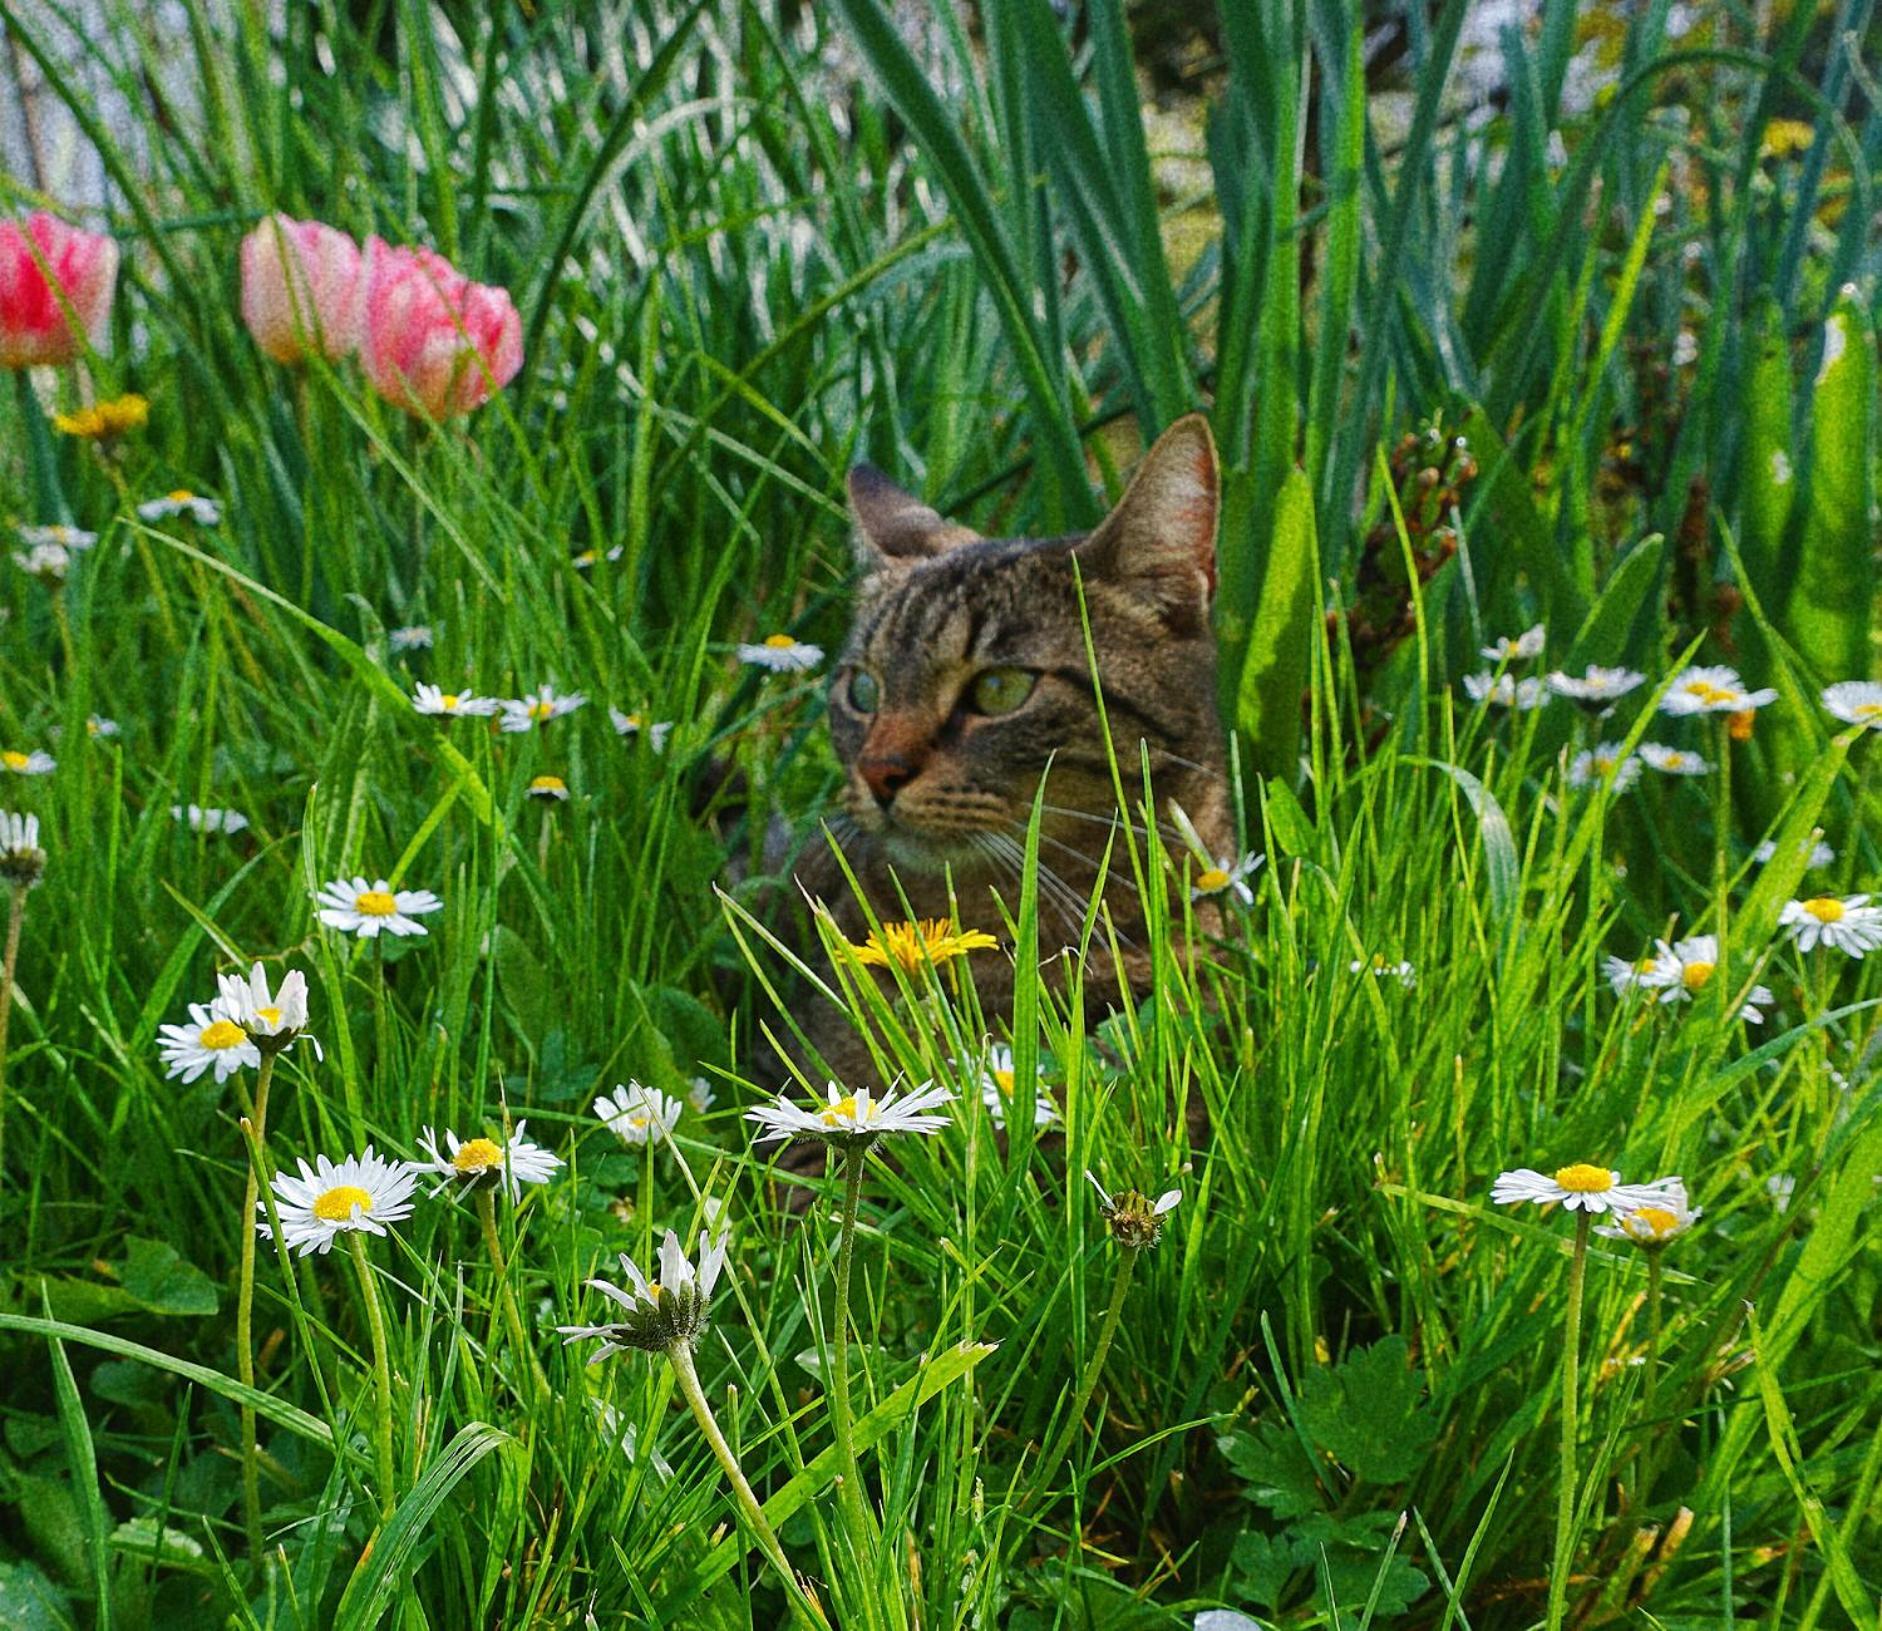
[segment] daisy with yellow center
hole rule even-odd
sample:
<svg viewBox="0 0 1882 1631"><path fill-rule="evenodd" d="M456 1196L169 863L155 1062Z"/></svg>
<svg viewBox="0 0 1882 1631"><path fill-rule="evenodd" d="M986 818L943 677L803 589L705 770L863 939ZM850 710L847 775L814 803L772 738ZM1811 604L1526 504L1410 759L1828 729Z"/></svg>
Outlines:
<svg viewBox="0 0 1882 1631"><path fill-rule="evenodd" d="M56 760L50 755L42 751L27 752L15 750L0 751L0 768L15 774L34 776L49 774L56 768Z"/></svg>
<svg viewBox="0 0 1882 1631"><path fill-rule="evenodd" d="M585 704L587 697L580 693L558 695L552 686L544 685L538 691L519 698L503 700L500 704L502 715L499 728L506 733L521 733L531 731L537 726L576 710Z"/></svg>
<svg viewBox="0 0 1882 1631"><path fill-rule="evenodd" d="M825 654L822 647L799 641L785 633L773 633L759 642L739 644L736 650L740 663L776 672L806 672L814 669L823 661Z"/></svg>
<svg viewBox="0 0 1882 1631"><path fill-rule="evenodd" d="M247 828L250 822L245 815L237 811L215 807L204 807L193 804L170 806L173 818L187 825L191 831L206 834L232 835Z"/></svg>
<svg viewBox="0 0 1882 1631"><path fill-rule="evenodd" d="M82 550L97 544L100 535L96 532L61 523L45 525L21 524L15 527L16 535L30 550L45 545L54 545L68 551Z"/></svg>
<svg viewBox="0 0 1882 1631"><path fill-rule="evenodd" d="M1597 1227L1595 1232L1607 1238L1628 1240L1648 1250L1658 1250L1689 1231L1702 1213L1702 1209L1691 1207L1682 1179L1672 1177L1651 1186L1657 1193L1649 1203L1630 1210L1614 1213L1614 1222Z"/></svg>
<svg viewBox="0 0 1882 1631"><path fill-rule="evenodd" d="M989 1048L984 1066L980 1070L980 1098L996 1129L1005 1129L1009 1112L1018 1107L1019 1099L1013 1049L1005 1044L994 1044ZM1044 1127L1059 1121L1059 1112L1045 1086L1045 1068L1042 1062L1036 1066L1032 1100L1032 1121L1035 1127Z"/></svg>
<svg viewBox="0 0 1882 1631"><path fill-rule="evenodd" d="M449 717L468 716L480 717L494 715L502 705L497 699L482 697L467 689L460 692L446 692L441 687L420 682L414 686L413 709L420 715Z"/></svg>
<svg viewBox="0 0 1882 1631"><path fill-rule="evenodd" d="M1624 1185L1618 1172L1590 1163L1573 1163L1547 1174L1530 1168L1502 1172L1492 1186L1490 1199L1494 1205L1559 1204L1569 1211L1594 1214L1623 1213L1658 1204L1662 1193L1658 1183Z"/></svg>
<svg viewBox="0 0 1882 1631"><path fill-rule="evenodd" d="M642 712L625 712L610 707L609 718L618 735L631 739L643 736L656 754L663 752L673 728L673 721L652 721Z"/></svg>
<svg viewBox="0 0 1882 1631"><path fill-rule="evenodd" d="M1661 711L1675 717L1714 713L1736 714L1753 711L1777 700L1776 689L1747 690L1736 671L1725 666L1694 666L1676 675L1660 701Z"/></svg>
<svg viewBox="0 0 1882 1631"><path fill-rule="evenodd" d="M1717 972L1720 954L1716 935L1701 935L1670 944L1663 940L1656 941L1656 954L1649 968L1639 975L1639 985L1658 991L1661 1004L1674 1004L1692 999L1708 988ZM1776 999L1766 986L1754 986L1737 1017L1755 1025L1763 1022L1765 1011Z"/></svg>
<svg viewBox="0 0 1882 1631"><path fill-rule="evenodd" d="M45 587L56 590L65 584L72 565L72 554L66 547L56 543L40 543L27 550L13 552L13 563L23 572L39 580Z"/></svg>
<svg viewBox="0 0 1882 1631"><path fill-rule="evenodd" d="M271 991L263 964L254 962L248 975L218 975L219 1000L224 1010L265 1053L280 1053L305 1031L309 1020L306 977L300 970L290 970L283 978L278 991Z"/></svg>
<svg viewBox="0 0 1882 1631"><path fill-rule="evenodd" d="M271 1184L285 1245L304 1256L316 1252L325 1255L339 1236L352 1230L385 1236L390 1225L410 1217L418 1169L406 1163L386 1161L369 1145L362 1154L334 1163L322 1154L311 1168L303 1158L297 1162L299 1176L278 1172ZM272 1237L264 1202L256 1202L263 1219L257 1226L263 1237Z"/></svg>
<svg viewBox="0 0 1882 1631"><path fill-rule="evenodd" d="M443 903L433 892L395 890L385 878L370 882L362 875L325 884L315 895L319 920L326 926L364 938L375 938L383 932L402 937L426 935L426 929L415 918L441 910Z"/></svg>
<svg viewBox="0 0 1882 1631"><path fill-rule="evenodd" d="M1380 953L1367 960L1354 960L1348 964L1349 973L1357 974L1366 973L1378 978L1394 979L1402 987L1408 989L1415 988L1417 981L1416 967L1410 962L1402 960L1393 962Z"/></svg>
<svg viewBox="0 0 1882 1631"><path fill-rule="evenodd" d="M163 1025L159 1027L159 1054L169 1078L191 1084L213 1069L218 1085L242 1067L259 1068L262 1058L254 1041L235 1018L224 1000L219 998L213 1004L190 1004L188 1025Z"/></svg>
<svg viewBox="0 0 1882 1631"><path fill-rule="evenodd" d="M554 775L546 774L533 777L525 792L531 799L548 802L566 802L570 797L570 791L564 779Z"/></svg>
<svg viewBox="0 0 1882 1631"><path fill-rule="evenodd" d="M1642 742L1637 750L1640 760L1659 773L1676 776L1693 777L1708 774L1712 767L1700 754L1656 743Z"/></svg>
<svg viewBox="0 0 1882 1631"><path fill-rule="evenodd" d="M1872 730L1882 731L1882 681L1847 681L1831 685L1821 693L1821 704L1835 717L1847 724L1862 726Z"/></svg>
<svg viewBox="0 0 1882 1631"><path fill-rule="evenodd" d="M67 413L55 414L53 422L59 433L104 443L145 426L149 416L149 403L143 396L131 393Z"/></svg>
<svg viewBox="0 0 1882 1631"><path fill-rule="evenodd" d="M97 715L89 715L86 722L87 735L94 739L105 739L118 737L121 733L121 727L117 721Z"/></svg>
<svg viewBox="0 0 1882 1631"><path fill-rule="evenodd" d="M615 1321L603 1325L557 1327L568 1343L599 1338L601 1345L588 1361L596 1364L615 1352L630 1349L651 1352L670 1352L676 1345L690 1347L707 1326L712 1291L724 1266L728 1235L722 1232L715 1241L703 1230L698 1237L699 1262L695 1269L675 1233L668 1229L657 1258L657 1278L650 1280L630 1257L624 1254L618 1259L629 1284L624 1288L596 1278L586 1282L619 1310Z"/></svg>
<svg viewBox="0 0 1882 1631"><path fill-rule="evenodd" d="M1845 897L1825 896L1787 903L1780 917L1780 926L1790 928L1794 942L1800 951L1809 952L1821 944L1860 960L1867 952L1882 949L1882 908L1870 904L1870 895L1862 894Z"/></svg>
<svg viewBox="0 0 1882 1631"><path fill-rule="evenodd" d="M1590 665L1580 677L1561 671L1550 672L1544 679L1549 690L1592 712L1605 712L1620 698L1641 684L1646 677L1641 672L1624 668Z"/></svg>
<svg viewBox="0 0 1882 1631"><path fill-rule="evenodd" d="M1465 675L1463 682L1467 694L1478 704L1513 709L1517 711L1532 711L1545 705L1550 698L1550 692L1541 679L1531 676L1519 680L1507 673Z"/></svg>
<svg viewBox="0 0 1882 1631"><path fill-rule="evenodd" d="M1636 755L1623 752L1621 744L1603 743L1577 754L1569 766L1565 779L1569 788L1579 790L1605 786L1614 795L1625 792L1637 781L1641 772L1640 761Z"/></svg>
<svg viewBox="0 0 1882 1631"><path fill-rule="evenodd" d="M1542 654L1546 643L1546 626L1538 624L1516 637L1502 636L1481 650L1481 656L1488 661L1499 663L1530 660Z"/></svg>
<svg viewBox="0 0 1882 1631"><path fill-rule="evenodd" d="M938 965L976 950L997 947L996 938L979 930L956 931L950 918L885 924L869 933L863 942L849 944L858 962L870 967L896 967L913 977L926 965Z"/></svg>
<svg viewBox="0 0 1882 1631"><path fill-rule="evenodd" d="M503 1187L512 1202L520 1201L523 1185L539 1185L551 1181L563 1164L559 1157L526 1137L527 1121L520 1121L502 1142L482 1135L461 1141L454 1132L446 1129L442 1151L431 1126L424 1127L418 1146L426 1159L417 1164L419 1170L441 1176L445 1181L439 1189L456 1186L467 1189L482 1185Z"/></svg>
<svg viewBox="0 0 1882 1631"><path fill-rule="evenodd" d="M893 1089L878 1100L867 1088L848 1089L833 1081L826 1085L826 1102L813 1109L805 1109L781 1094L775 1103L753 1107L745 1117L765 1129L754 1138L755 1144L811 1138L843 1147L868 1146L885 1135L908 1132L933 1135L948 1124L948 1117L932 1113L956 1097L948 1088L930 1082L898 1095Z"/></svg>
<svg viewBox="0 0 1882 1631"><path fill-rule="evenodd" d="M184 518L204 527L217 525L221 519L221 508L216 502L185 489L177 489L137 506L138 517L147 522Z"/></svg>
<svg viewBox="0 0 1882 1631"><path fill-rule="evenodd" d="M638 1147L671 1137L684 1111L682 1101L659 1090L647 1087L634 1079L625 1084L617 1084L612 1094L601 1095L592 1107L596 1116L628 1147Z"/></svg>

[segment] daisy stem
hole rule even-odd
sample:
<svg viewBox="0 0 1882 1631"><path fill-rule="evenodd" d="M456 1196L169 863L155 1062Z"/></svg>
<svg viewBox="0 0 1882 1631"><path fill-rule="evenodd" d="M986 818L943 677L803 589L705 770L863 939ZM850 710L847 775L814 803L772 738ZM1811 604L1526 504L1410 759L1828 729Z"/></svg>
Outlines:
<svg viewBox="0 0 1882 1631"><path fill-rule="evenodd" d="M1574 1550L1574 1516L1578 1484L1576 1474L1579 1416L1579 1359L1582 1305L1591 1214L1580 1210L1572 1255L1566 1315L1561 1442L1556 1530L1548 1592L1547 1631L1559 1631L1564 1622L1568 1581Z"/></svg>
<svg viewBox="0 0 1882 1631"><path fill-rule="evenodd" d="M834 1331L833 1380L831 1404L834 1435L841 1467L841 1498L859 1559L872 1530L863 1499L860 1472L855 1452L849 1378L849 1322L850 1282L855 1232L867 1152L865 1143L852 1143L845 1151L845 1196L838 1253Z"/></svg>
<svg viewBox="0 0 1882 1631"><path fill-rule="evenodd" d="M1644 1423L1657 1441L1659 1432L1656 1420L1657 1374L1662 1336L1662 1268L1661 1253L1658 1249L1648 1251L1648 1287L1647 1292L1648 1332L1642 1398L1642 1414ZM1643 1467L1636 1501L1642 1508L1650 1501L1655 1473L1654 1458L1649 1454Z"/></svg>
<svg viewBox="0 0 1882 1631"><path fill-rule="evenodd" d="M7 1042L15 974L21 937L27 886L17 883L11 890L3 963L0 961L0 1188L4 1185Z"/></svg>
<svg viewBox="0 0 1882 1631"><path fill-rule="evenodd" d="M238 1378L250 1390L256 1385L252 1332L257 1232L255 1224L262 1174L262 1142L265 1137L268 1097L277 1054L271 1051L261 1056L246 1132L250 1152L239 1223L241 1243L236 1326ZM253 1404L245 1400L240 1409L243 1456L243 1492L245 1525L252 1566L258 1573L263 1566L264 1550L260 1500L257 1419Z"/></svg>
<svg viewBox="0 0 1882 1631"><path fill-rule="evenodd" d="M733 1489L737 1504L757 1543L786 1586L800 1620L813 1627L828 1627L828 1622L809 1597L785 1555L780 1542L714 1416L698 1379L689 1342L681 1339L667 1349L667 1356L688 1406Z"/></svg>
<svg viewBox="0 0 1882 1631"><path fill-rule="evenodd" d="M1111 1295L1092 1353L1058 1434L1045 1456L1041 1459L1022 1505L1030 1505L1047 1487L1063 1462L1099 1383L1124 1308L1139 1252L1127 1248L1121 1250Z"/></svg>
<svg viewBox="0 0 1882 1631"><path fill-rule="evenodd" d="M485 1182L476 1188L476 1206L487 1250L492 1264L499 1302L508 1334L520 1364L527 1365L538 1403L546 1407L550 1403L547 1378L533 1349L528 1342L509 1280L495 1214L495 1185Z"/></svg>
<svg viewBox="0 0 1882 1631"><path fill-rule="evenodd" d="M394 1510L396 1479L392 1431L392 1386L385 1323L373 1273L367 1256L363 1230L346 1230L348 1246L354 1261L366 1309L373 1350L376 1390L377 1416L375 1437L380 1483L380 1509L383 1518L389 1518Z"/></svg>

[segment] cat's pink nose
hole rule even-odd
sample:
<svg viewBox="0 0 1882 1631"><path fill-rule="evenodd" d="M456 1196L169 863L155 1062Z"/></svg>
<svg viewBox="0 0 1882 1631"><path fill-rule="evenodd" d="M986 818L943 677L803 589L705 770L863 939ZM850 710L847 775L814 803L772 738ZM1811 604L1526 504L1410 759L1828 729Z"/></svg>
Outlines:
<svg viewBox="0 0 1882 1631"><path fill-rule="evenodd" d="M896 796L916 775L917 767L903 754L889 753L864 757L858 761L857 770L880 807L886 810L893 802Z"/></svg>

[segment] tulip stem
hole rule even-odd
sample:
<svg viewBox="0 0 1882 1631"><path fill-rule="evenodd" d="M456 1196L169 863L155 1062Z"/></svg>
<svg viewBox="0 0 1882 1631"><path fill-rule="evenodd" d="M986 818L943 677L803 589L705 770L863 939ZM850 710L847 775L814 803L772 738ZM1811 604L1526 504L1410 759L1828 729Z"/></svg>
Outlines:
<svg viewBox="0 0 1882 1631"><path fill-rule="evenodd" d="M1576 1465L1579 1431L1579 1357L1582 1307L1591 1213L1579 1211L1573 1251L1567 1301L1563 1370L1561 1436L1556 1532L1548 1584L1547 1631L1560 1631L1565 1616L1567 1590L1574 1549L1574 1518L1577 1489Z"/></svg>

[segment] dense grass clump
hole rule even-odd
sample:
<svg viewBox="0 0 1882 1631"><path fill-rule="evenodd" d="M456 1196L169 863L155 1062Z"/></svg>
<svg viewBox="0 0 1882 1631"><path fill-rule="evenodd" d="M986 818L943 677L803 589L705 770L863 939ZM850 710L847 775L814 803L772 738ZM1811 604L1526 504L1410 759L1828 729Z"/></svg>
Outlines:
<svg viewBox="0 0 1882 1631"><path fill-rule="evenodd" d="M9 528L0 624L0 1226L0 1627L1162 1626L1874 1625L1882 1536L1876 1179L1882 1168L1875 372L1877 106L1872 8L1494 7L983 5L593 3L181 9L107 0L99 33L52 5L5 13L12 70L102 158L103 203L54 195L50 168L0 177L0 215L62 219L0 238L0 518ZM1120 738L1112 868L1143 896L1154 989L1100 1020L1079 999L1119 949L1034 836L1006 900L971 900L927 935L887 923L869 952L790 933L792 847L818 843L839 776L820 714L852 577L842 475L864 457L987 534L1077 531L1100 514L1152 434L1204 408L1225 470L1216 611L1239 849L1196 855ZM873 1080L780 1077L819 990L868 1038ZM779 1141L825 1145L802 1210L773 1179ZM975 974L1016 964L1012 1022L981 1007Z"/></svg>

